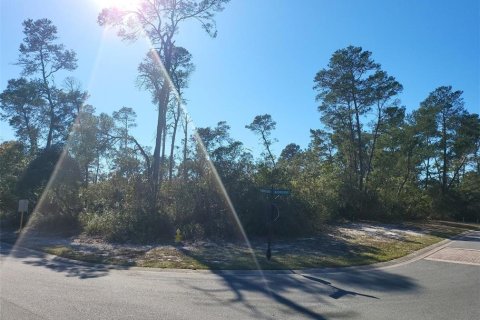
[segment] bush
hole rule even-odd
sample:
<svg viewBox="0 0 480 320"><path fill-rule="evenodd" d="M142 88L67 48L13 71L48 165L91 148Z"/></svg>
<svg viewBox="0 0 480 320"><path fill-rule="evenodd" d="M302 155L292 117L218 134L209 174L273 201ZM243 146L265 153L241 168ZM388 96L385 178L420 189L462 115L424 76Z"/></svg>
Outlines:
<svg viewBox="0 0 480 320"><path fill-rule="evenodd" d="M200 240L205 238L205 233L204 229L200 224L196 223L190 223L185 225L184 225L182 230L184 236L186 240L197 241L195 240Z"/></svg>
<svg viewBox="0 0 480 320"><path fill-rule="evenodd" d="M25 172L18 182L17 187L17 193L20 198L28 199L30 202L30 207L35 208L31 216L32 221L31 226L41 231L50 232L72 233L78 231L78 214L81 210L78 194L82 179L81 172L77 163L68 153L64 153L61 146L56 146L46 150L42 151L34 160L30 162Z"/></svg>
<svg viewBox="0 0 480 320"><path fill-rule="evenodd" d="M172 239L174 234L174 230L169 220L164 215L158 214L153 214L145 212L117 212L109 210L102 213L83 213L80 218L85 232L90 235L101 236L109 241L120 242L126 242L145 243L168 240Z"/></svg>
<svg viewBox="0 0 480 320"><path fill-rule="evenodd" d="M15 141L8 141L0 144L0 222L2 227L18 227L19 223L17 210L19 198L16 193L16 185L17 181L25 169L28 159L25 152L25 146L19 142Z"/></svg>

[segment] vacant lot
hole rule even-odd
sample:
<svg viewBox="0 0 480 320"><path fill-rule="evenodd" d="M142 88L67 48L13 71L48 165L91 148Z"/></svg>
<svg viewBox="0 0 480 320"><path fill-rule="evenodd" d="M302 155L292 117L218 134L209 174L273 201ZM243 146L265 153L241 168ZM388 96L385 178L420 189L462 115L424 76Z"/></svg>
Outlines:
<svg viewBox="0 0 480 320"><path fill-rule="evenodd" d="M294 269L341 266L360 265L391 260L403 256L430 245L468 230L479 229L478 225L464 224L434 221L426 223L408 223L392 225L365 222L340 224L327 226L315 236L295 239L275 239L273 245L273 256L270 262L265 257L266 243L264 239L254 239L249 243L245 241L232 242L218 241L206 241L141 245L108 243L99 238L88 237L83 235L71 238L47 237L25 231L18 241L20 245L44 251L56 255L88 262L164 268L205 269ZM14 233L2 232L2 241L16 242Z"/></svg>

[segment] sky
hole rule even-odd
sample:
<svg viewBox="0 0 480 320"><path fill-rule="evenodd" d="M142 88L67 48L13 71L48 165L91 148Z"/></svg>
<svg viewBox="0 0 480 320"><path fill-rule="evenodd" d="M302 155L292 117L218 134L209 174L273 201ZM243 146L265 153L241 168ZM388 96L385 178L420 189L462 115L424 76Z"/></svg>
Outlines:
<svg viewBox="0 0 480 320"><path fill-rule="evenodd" d="M256 115L269 113L278 124L273 136L279 140L273 148L277 154L289 143L294 142L306 148L309 141L309 130L322 127L313 88L314 75L321 69L326 67L333 52L349 45L359 46L372 52L372 58L403 85L404 91L399 97L409 112L414 109L438 86L450 85L457 90L462 90L466 108L471 112L480 113L480 0L451 1L431 0L354 1L290 0L233 0L216 17L218 33L217 38L210 38L197 23L189 23L181 26L176 43L191 51L196 68L184 97L188 100L186 107L196 127L215 126L218 121L226 121L231 127L231 137L243 142L248 149L258 153L258 139L245 127ZM123 106L131 107L136 111L138 127L131 132L142 144L153 146L155 137L156 111L149 94L136 86L137 67L150 46L145 38L132 43L122 42L113 31L99 26L96 21L100 8L113 0L0 0L0 91L5 90L8 79L20 77L21 68L15 64L23 37L21 24L24 19L49 18L58 29L59 42L78 53L78 70L58 75L55 81L60 84L65 76L74 76L90 94L88 102L99 112L111 113ZM0 122L0 141L14 139L13 132L6 122Z"/></svg>

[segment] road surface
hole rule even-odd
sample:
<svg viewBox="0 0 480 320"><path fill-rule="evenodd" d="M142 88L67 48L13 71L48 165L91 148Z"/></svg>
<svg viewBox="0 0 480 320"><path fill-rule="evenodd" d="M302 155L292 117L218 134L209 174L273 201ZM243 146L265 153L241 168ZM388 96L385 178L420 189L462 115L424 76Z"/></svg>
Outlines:
<svg viewBox="0 0 480 320"><path fill-rule="evenodd" d="M342 272L298 272L284 273L220 272L174 271L97 267L66 263L60 259L23 249L2 245L1 253L0 296L0 319L223 319L437 319L480 319L480 232L474 232L458 240L450 242L446 247L431 253L423 259L386 268L364 271L350 269Z"/></svg>

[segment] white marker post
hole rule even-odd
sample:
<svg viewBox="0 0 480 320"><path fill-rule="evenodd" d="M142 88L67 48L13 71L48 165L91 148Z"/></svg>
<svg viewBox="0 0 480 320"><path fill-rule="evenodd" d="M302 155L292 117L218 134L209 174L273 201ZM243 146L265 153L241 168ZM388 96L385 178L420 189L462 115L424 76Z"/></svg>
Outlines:
<svg viewBox="0 0 480 320"><path fill-rule="evenodd" d="M19 202L18 213L19 211L21 215L20 220L20 226L19 231L21 231L23 224L24 214L27 214L28 212L28 207L29 201L25 199L20 199Z"/></svg>

